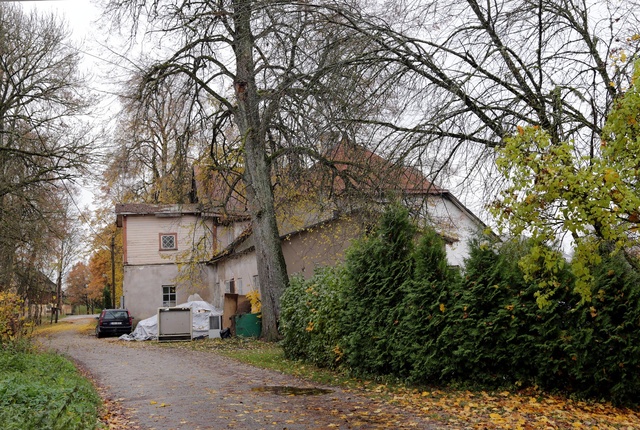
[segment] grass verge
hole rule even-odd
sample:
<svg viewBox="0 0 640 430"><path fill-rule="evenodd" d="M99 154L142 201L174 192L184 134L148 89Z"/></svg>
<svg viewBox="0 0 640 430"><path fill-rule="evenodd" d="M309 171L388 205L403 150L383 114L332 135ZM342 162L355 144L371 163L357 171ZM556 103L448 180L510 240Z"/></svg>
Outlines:
<svg viewBox="0 0 640 430"><path fill-rule="evenodd" d="M79 374L74 365L68 360L56 354L37 352L28 341L24 340L0 345L0 428L5 430L14 429L18 430L27 429L92 429L98 426L99 410L103 402L91 383Z"/></svg>

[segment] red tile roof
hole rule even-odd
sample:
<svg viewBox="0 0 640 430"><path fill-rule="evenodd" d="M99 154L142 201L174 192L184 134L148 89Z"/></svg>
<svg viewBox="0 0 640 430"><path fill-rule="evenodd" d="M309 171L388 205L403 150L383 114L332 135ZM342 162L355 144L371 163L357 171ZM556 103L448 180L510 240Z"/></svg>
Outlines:
<svg viewBox="0 0 640 430"><path fill-rule="evenodd" d="M352 144L344 140L328 151L326 157L336 170L337 175L334 182L334 192L342 192L348 188L344 180L349 180L349 186L362 192L385 192L390 191L401 192L405 194L440 194L448 192L429 181L419 169L412 167L394 163L359 145Z"/></svg>

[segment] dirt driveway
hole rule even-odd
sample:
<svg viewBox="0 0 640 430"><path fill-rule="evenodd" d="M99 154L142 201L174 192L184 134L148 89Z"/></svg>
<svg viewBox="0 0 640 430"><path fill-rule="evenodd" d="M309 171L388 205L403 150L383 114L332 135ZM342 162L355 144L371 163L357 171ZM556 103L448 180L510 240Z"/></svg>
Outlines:
<svg viewBox="0 0 640 430"><path fill-rule="evenodd" d="M406 411L332 387L320 387L294 377L249 366L210 352L184 350L147 345L143 348L134 347L116 339L100 339L70 329L43 339L43 344L69 357L91 375L105 397L122 405L134 427L142 429L288 429L435 429L443 426ZM287 390L275 394L272 387L323 388L328 390L322 394L304 395L291 395Z"/></svg>

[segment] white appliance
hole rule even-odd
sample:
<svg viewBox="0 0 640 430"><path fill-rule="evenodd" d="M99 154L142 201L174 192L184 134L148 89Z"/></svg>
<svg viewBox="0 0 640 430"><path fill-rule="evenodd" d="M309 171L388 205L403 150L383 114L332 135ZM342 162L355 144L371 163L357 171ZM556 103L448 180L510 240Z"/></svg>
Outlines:
<svg viewBox="0 0 640 430"><path fill-rule="evenodd" d="M158 341L177 341L192 340L193 320L191 308L179 308L159 308L157 316L158 326Z"/></svg>
<svg viewBox="0 0 640 430"><path fill-rule="evenodd" d="M209 338L220 338L220 334L222 327L222 316L220 315L210 315L209 318Z"/></svg>

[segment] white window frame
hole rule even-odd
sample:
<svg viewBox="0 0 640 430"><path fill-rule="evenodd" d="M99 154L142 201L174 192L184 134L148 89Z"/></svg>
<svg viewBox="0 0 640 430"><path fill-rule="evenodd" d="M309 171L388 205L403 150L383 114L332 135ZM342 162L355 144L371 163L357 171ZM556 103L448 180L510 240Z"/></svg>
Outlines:
<svg viewBox="0 0 640 430"><path fill-rule="evenodd" d="M162 307L175 307L177 303L176 298L177 297L176 293L176 289L175 285L162 285Z"/></svg>
<svg viewBox="0 0 640 430"><path fill-rule="evenodd" d="M225 293L230 294L235 294L236 292L235 283L235 279L233 278L229 279L224 281L225 285Z"/></svg>
<svg viewBox="0 0 640 430"><path fill-rule="evenodd" d="M242 295L244 294L243 289L243 282L242 278L238 278L236 279L235 280L235 289L238 294Z"/></svg>

